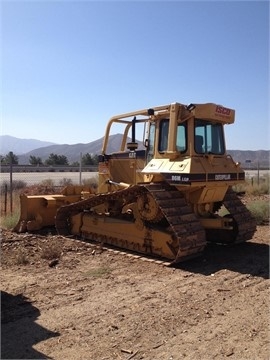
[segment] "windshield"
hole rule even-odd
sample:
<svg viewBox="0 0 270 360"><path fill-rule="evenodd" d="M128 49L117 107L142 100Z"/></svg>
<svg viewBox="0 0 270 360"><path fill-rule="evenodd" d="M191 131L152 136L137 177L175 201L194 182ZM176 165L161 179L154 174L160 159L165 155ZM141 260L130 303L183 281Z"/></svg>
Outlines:
<svg viewBox="0 0 270 360"><path fill-rule="evenodd" d="M196 119L195 122L195 141L194 141L196 153L201 154L210 154L221 155L225 153L225 147L223 133L223 129L222 124L217 123L213 123L203 120Z"/></svg>

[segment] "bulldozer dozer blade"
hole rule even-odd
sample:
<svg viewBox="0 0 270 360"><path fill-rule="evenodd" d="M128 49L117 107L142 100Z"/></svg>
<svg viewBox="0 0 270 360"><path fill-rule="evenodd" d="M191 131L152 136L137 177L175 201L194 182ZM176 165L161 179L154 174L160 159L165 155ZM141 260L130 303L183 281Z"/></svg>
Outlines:
<svg viewBox="0 0 270 360"><path fill-rule="evenodd" d="M20 217L18 222L12 231L19 232L27 232L38 231L45 227L51 227L55 226L55 216L58 208L62 206L67 204L74 203L83 199L93 196L93 191L89 187L77 186L66 186L60 194L40 195L29 195L21 194L20 199Z"/></svg>

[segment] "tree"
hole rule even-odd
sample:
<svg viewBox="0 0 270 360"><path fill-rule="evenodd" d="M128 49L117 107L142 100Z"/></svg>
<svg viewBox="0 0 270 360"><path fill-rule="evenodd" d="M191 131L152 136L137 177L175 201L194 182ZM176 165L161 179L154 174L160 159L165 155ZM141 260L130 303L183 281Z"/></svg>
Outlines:
<svg viewBox="0 0 270 360"><path fill-rule="evenodd" d="M83 155L82 158L82 165L93 165L93 159L91 155L92 154L87 153Z"/></svg>
<svg viewBox="0 0 270 360"><path fill-rule="evenodd" d="M79 167L79 162L77 161L74 162L70 165L74 166Z"/></svg>
<svg viewBox="0 0 270 360"><path fill-rule="evenodd" d="M49 156L49 158L45 160L45 165L53 166L58 165L69 165L67 158L65 155L56 155L58 154L51 153Z"/></svg>
<svg viewBox="0 0 270 360"><path fill-rule="evenodd" d="M98 158L99 158L97 154L95 155L94 156L88 153L87 153L82 156L82 165L97 165L99 161Z"/></svg>
<svg viewBox="0 0 270 360"><path fill-rule="evenodd" d="M30 155L29 160L30 165L42 165L43 163L42 164L42 159L39 157L34 156Z"/></svg>
<svg viewBox="0 0 270 360"><path fill-rule="evenodd" d="M6 165L11 164L18 164L18 157L11 151L7 154L6 154L4 158L1 158L1 163Z"/></svg>
<svg viewBox="0 0 270 360"><path fill-rule="evenodd" d="M93 157L93 163L94 165L98 165L99 163L99 155L95 154Z"/></svg>

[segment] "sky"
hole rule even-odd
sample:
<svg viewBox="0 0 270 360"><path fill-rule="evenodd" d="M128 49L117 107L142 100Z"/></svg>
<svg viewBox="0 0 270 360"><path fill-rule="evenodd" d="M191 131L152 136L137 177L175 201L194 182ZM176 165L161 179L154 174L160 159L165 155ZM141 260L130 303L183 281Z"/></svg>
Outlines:
<svg viewBox="0 0 270 360"><path fill-rule="evenodd" d="M23 139L35 139L62 144L88 143L103 137L108 120L114 115L176 102L184 104L197 103L215 103L234 109L236 113L235 123L225 127L227 149L248 150L270 150L269 101L269 1L150 1L101 1L37 0L25 1L2 0L0 5L1 27L1 135L9 135Z"/></svg>

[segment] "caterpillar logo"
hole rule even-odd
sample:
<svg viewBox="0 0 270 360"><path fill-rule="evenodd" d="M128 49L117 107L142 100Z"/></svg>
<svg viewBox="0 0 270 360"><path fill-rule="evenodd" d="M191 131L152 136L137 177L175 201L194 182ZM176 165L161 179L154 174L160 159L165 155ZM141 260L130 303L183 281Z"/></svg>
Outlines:
<svg viewBox="0 0 270 360"><path fill-rule="evenodd" d="M229 174L216 174L215 176L215 180L220 181L227 180L231 180L231 175Z"/></svg>

